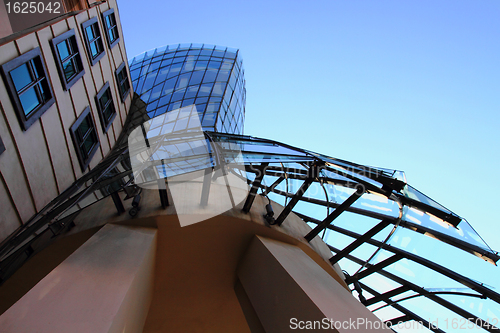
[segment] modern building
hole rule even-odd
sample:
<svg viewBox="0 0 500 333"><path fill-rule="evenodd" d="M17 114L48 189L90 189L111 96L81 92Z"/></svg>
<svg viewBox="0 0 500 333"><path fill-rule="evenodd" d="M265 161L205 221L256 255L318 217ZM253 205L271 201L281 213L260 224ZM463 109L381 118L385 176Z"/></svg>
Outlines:
<svg viewBox="0 0 500 333"><path fill-rule="evenodd" d="M500 327L500 296L491 285L495 277L481 276L484 265L495 264L500 259L465 220L409 185L404 172L361 165L268 140L244 135L245 83L242 58L238 49L202 44L179 44L148 51L128 61L116 0L93 2L62 1L63 13L21 27L4 4L0 4L0 17L9 18L0 25L0 64L2 75L0 86L0 332L285 332L304 329L315 331L376 331L381 330L451 332L462 328L495 331Z"/></svg>

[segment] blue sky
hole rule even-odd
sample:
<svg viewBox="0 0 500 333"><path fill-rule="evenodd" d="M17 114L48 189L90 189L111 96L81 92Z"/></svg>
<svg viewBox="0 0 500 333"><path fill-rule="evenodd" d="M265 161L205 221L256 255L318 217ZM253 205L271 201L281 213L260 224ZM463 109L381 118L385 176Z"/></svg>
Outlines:
<svg viewBox="0 0 500 333"><path fill-rule="evenodd" d="M245 134L272 139L358 163L405 171L409 183L467 220L494 250L500 250L500 222L496 212L500 182L496 174L500 161L500 2L491 0L465 1L288 1L140 1L118 0L128 58L161 45L190 42L215 44L238 48L243 56L247 93Z"/></svg>

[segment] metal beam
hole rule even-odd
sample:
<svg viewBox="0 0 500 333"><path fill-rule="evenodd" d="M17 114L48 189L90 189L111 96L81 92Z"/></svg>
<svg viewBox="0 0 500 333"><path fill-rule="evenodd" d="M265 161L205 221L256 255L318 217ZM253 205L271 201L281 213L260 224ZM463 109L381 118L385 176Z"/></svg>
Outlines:
<svg viewBox="0 0 500 333"><path fill-rule="evenodd" d="M160 200L162 208L164 209L168 207L169 205L167 190L165 189L161 189L160 187L159 192Z"/></svg>
<svg viewBox="0 0 500 333"><path fill-rule="evenodd" d="M366 242L391 223L391 221L387 219L384 219L364 234L357 236L355 241L350 244L341 251L335 255L330 258L329 260L332 265L336 263L346 255L350 253L361 245Z"/></svg>
<svg viewBox="0 0 500 333"><path fill-rule="evenodd" d="M314 179L311 177L304 180L304 181L299 189L286 206L282 211L276 220L276 224L280 226L304 194L312 183Z"/></svg>
<svg viewBox="0 0 500 333"><path fill-rule="evenodd" d="M373 238L366 239L366 243L379 247L383 247L384 250L397 254L402 254L404 258L411 260L431 269L468 287L500 304L500 294L497 293L477 282L460 274L434 262L409 252L384 243L374 239ZM332 230L356 239L364 236L354 232L331 224L328 228ZM295 214L309 222L320 223L320 221L310 218L302 214L296 213Z"/></svg>
<svg viewBox="0 0 500 333"><path fill-rule="evenodd" d="M315 237L341 214L345 211L357 200L361 197L364 192L361 186L357 186L355 192L351 195L341 204L319 224L304 237L304 238L309 242Z"/></svg>
<svg viewBox="0 0 500 333"><path fill-rule="evenodd" d="M480 247L459 239L421 225L404 220L402 220L400 226L436 239L483 259L488 258L488 261L493 263L500 260L500 255L486 250ZM391 221L394 225L397 219L389 215L370 211L354 207L349 207L347 211L361 215L377 219L392 219ZM312 198L305 197L300 200L328 207L338 207L338 204L334 203L327 203L326 201ZM295 212L294 213L303 217L309 221L317 224L322 222L315 219L311 219L306 215ZM293 195L280 190L274 189L272 192L282 195L291 197ZM331 229L331 225L327 227Z"/></svg>
<svg viewBox="0 0 500 333"><path fill-rule="evenodd" d="M270 164L266 162L263 162L258 169L256 169L252 167L251 169L256 170L256 174L257 173L256 177L253 182L250 190L242 210L243 212L248 213L252 205L263 178L265 174L265 168Z"/></svg>
<svg viewBox="0 0 500 333"><path fill-rule="evenodd" d="M412 290L421 295L435 302L452 311L480 327L490 332L496 333L500 330L495 326L469 312L450 302L434 294L430 293L426 290L400 277L382 269L378 269L377 273L402 285L407 286ZM367 264L364 260L358 258L352 255L348 255L346 258L361 265ZM338 252L341 251L331 246L329 246L332 251ZM390 305L397 309L397 304L392 304ZM366 266L370 268L373 266L369 264Z"/></svg>
<svg viewBox="0 0 500 333"><path fill-rule="evenodd" d="M433 332L440 333L446 333L440 329L421 317L411 311L400 305L395 303L390 305L395 309L403 313L404 316L385 321L391 323L391 326L395 325L399 322L405 322L409 320L413 320L422 324L426 328L427 328ZM370 293L376 297L381 295L376 291L364 284L360 283L362 288Z"/></svg>
<svg viewBox="0 0 500 333"><path fill-rule="evenodd" d="M116 192L111 193L111 197L116 208L118 212L118 214L121 214L125 212L126 211L124 207L120 197L118 191L114 191Z"/></svg>
<svg viewBox="0 0 500 333"><path fill-rule="evenodd" d="M412 320L414 319L410 316L408 315L404 315L402 316L388 320L385 321L385 322L388 326L392 326Z"/></svg>
<svg viewBox="0 0 500 333"><path fill-rule="evenodd" d="M348 284L355 280L360 280L372 274L377 272L382 269L398 261L404 257L400 254L396 254L374 265L370 265L369 267L362 271L346 279L346 283Z"/></svg>
<svg viewBox="0 0 500 333"><path fill-rule="evenodd" d="M383 294L379 294L371 298L366 300L365 305L366 306L368 306L377 303L381 301L390 301L390 298L410 290L411 289L407 286L402 286L384 293Z"/></svg>

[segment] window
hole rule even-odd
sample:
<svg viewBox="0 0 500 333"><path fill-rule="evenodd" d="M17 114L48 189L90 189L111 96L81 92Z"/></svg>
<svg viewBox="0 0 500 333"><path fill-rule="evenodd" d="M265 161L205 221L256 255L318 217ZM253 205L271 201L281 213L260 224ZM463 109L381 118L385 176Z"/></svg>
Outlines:
<svg viewBox="0 0 500 333"><path fill-rule="evenodd" d="M121 100L124 102L130 90L130 84L128 79L127 68L125 62L123 62L118 68L115 73L119 88Z"/></svg>
<svg viewBox="0 0 500 333"><path fill-rule="evenodd" d="M82 29L84 34L84 38L88 54L92 65L94 65L105 55L104 47L97 19L97 17L95 17L83 23L82 24Z"/></svg>
<svg viewBox="0 0 500 333"><path fill-rule="evenodd" d="M96 102L99 112L101 122L104 132L106 132L110 126L116 115L116 113L111 93L110 87L108 82L106 82L102 89L99 92L96 97Z"/></svg>
<svg viewBox="0 0 500 333"><path fill-rule="evenodd" d="M4 145L2 140L0 136L0 156L5 150L5 145Z"/></svg>
<svg viewBox="0 0 500 333"><path fill-rule="evenodd" d="M92 158L99 146L96 129L90 112L90 107L87 107L75 122L71 128L71 133L82 171L84 172L88 166Z"/></svg>
<svg viewBox="0 0 500 333"><path fill-rule="evenodd" d="M27 130L54 102L54 95L49 81L47 78L47 72L39 48L36 48L8 62L1 66L3 76L15 110L23 130Z"/></svg>
<svg viewBox="0 0 500 333"><path fill-rule="evenodd" d="M118 29L114 12L114 9L110 9L102 14L104 23L104 27L105 29L108 42L108 45L110 49L116 45L119 41L119 38Z"/></svg>
<svg viewBox="0 0 500 333"><path fill-rule="evenodd" d="M74 29L67 32L51 40L52 47L56 60L56 62L64 89L67 90L85 74L75 35Z"/></svg>

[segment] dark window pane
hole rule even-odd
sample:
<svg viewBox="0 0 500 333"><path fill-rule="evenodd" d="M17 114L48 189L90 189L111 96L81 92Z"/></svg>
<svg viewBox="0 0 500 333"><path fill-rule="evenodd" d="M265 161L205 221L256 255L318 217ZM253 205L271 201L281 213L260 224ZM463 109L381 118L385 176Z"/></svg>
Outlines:
<svg viewBox="0 0 500 333"><path fill-rule="evenodd" d="M43 67L40 62L39 59L33 59L30 61L33 71L33 73L37 79L45 77L45 73L44 72Z"/></svg>
<svg viewBox="0 0 500 333"><path fill-rule="evenodd" d="M120 82L122 82L124 78L124 72L123 70L119 72L117 76L118 76L119 83Z"/></svg>
<svg viewBox="0 0 500 333"><path fill-rule="evenodd" d="M91 40L95 38L95 37L92 27L94 26L92 25L88 26L85 30L89 41L90 40Z"/></svg>
<svg viewBox="0 0 500 333"><path fill-rule="evenodd" d="M72 60L66 61L68 62L63 63L63 68L65 77L67 81L74 75L76 74L76 69Z"/></svg>
<svg viewBox="0 0 500 333"><path fill-rule="evenodd" d="M91 135L89 135L83 143L83 147L82 145L84 156L87 157L90 153L95 143L96 143L93 136Z"/></svg>
<svg viewBox="0 0 500 333"><path fill-rule="evenodd" d="M111 16L113 14L109 14L111 15L106 16L105 21L106 21L106 25L108 29L112 27Z"/></svg>
<svg viewBox="0 0 500 333"><path fill-rule="evenodd" d="M91 128L90 125L90 123L88 115L82 122L78 128L77 129L77 135L79 140L82 141L86 134L89 130Z"/></svg>
<svg viewBox="0 0 500 333"><path fill-rule="evenodd" d="M111 100L110 92L108 88L105 93L102 95L101 100L101 105L104 106Z"/></svg>
<svg viewBox="0 0 500 333"><path fill-rule="evenodd" d="M20 97L20 99L25 115L27 115L33 111L40 103L38 98L36 94L35 88L33 87L24 92Z"/></svg>
<svg viewBox="0 0 500 333"><path fill-rule="evenodd" d="M103 114L107 124L114 113L114 108L112 104L109 104L107 108L104 110Z"/></svg>
<svg viewBox="0 0 500 333"><path fill-rule="evenodd" d="M113 42L118 39L118 31L117 27L115 27L111 30L112 36L111 41Z"/></svg>
<svg viewBox="0 0 500 333"><path fill-rule="evenodd" d="M62 42L58 44L57 43L57 47L59 54L60 59L63 60L70 56L70 50L67 43L67 40L66 40Z"/></svg>
<svg viewBox="0 0 500 333"><path fill-rule="evenodd" d="M44 78L42 82L39 85L41 95L43 99L43 102L47 101L52 97L50 93L50 90L48 86L47 80Z"/></svg>
<svg viewBox="0 0 500 333"><path fill-rule="evenodd" d="M28 65L27 64L23 64L10 72L11 77L14 83L16 90L19 91L26 86L32 82L31 76L28 69Z"/></svg>
<svg viewBox="0 0 500 333"><path fill-rule="evenodd" d="M100 53L98 46L96 42L92 42L90 45L91 53L91 55L94 59L97 55L101 54Z"/></svg>

